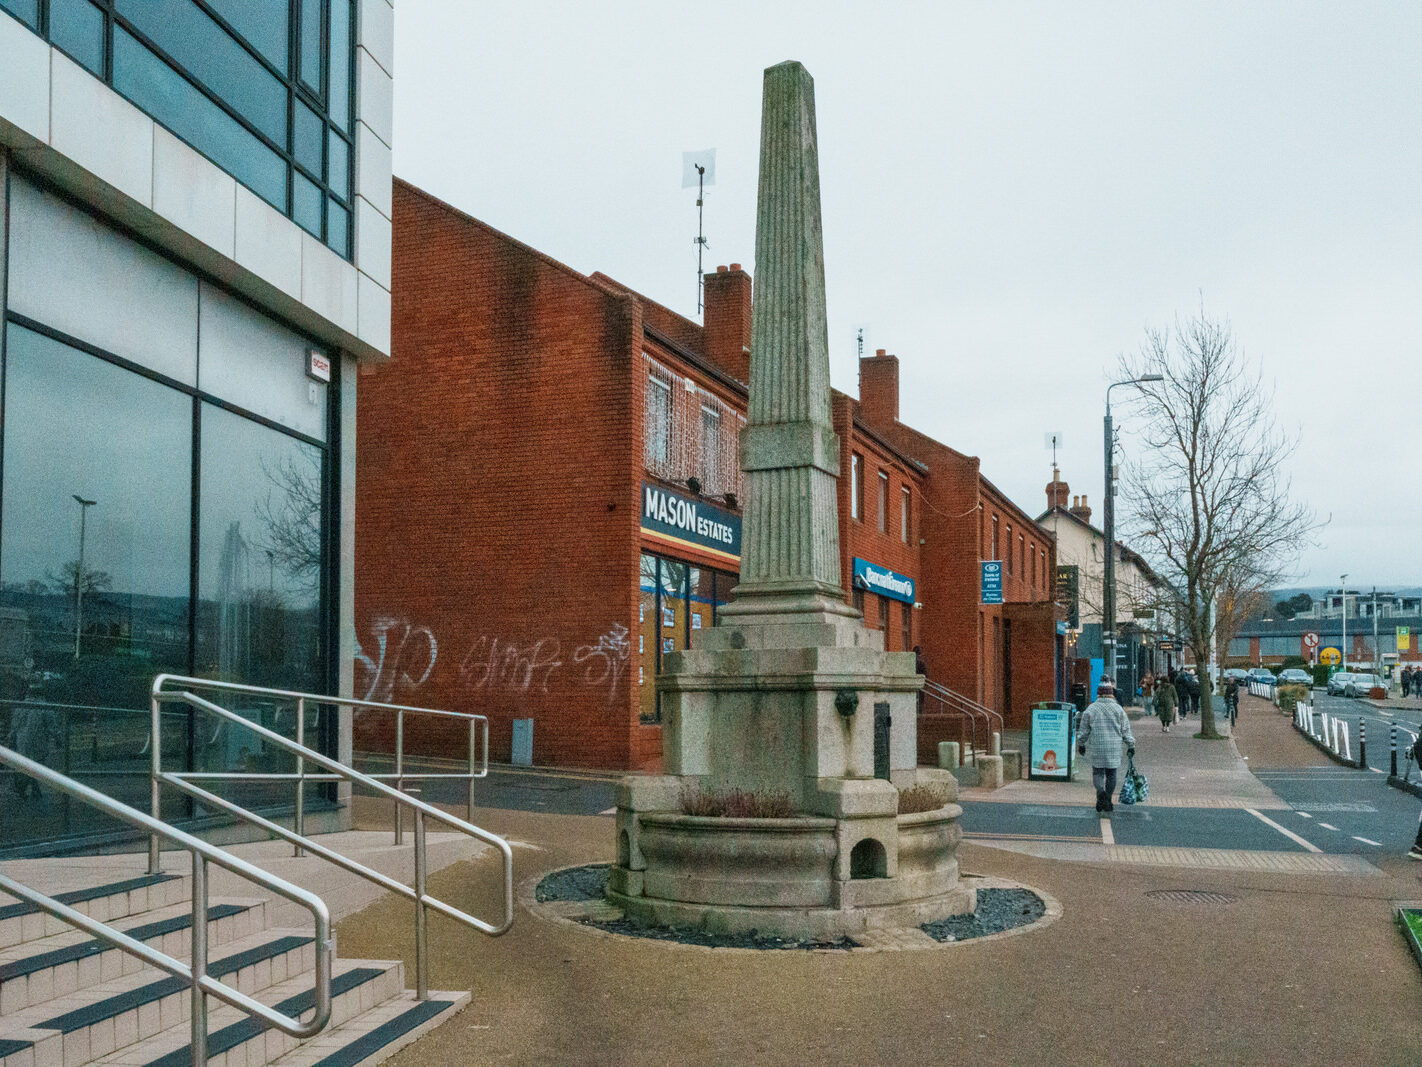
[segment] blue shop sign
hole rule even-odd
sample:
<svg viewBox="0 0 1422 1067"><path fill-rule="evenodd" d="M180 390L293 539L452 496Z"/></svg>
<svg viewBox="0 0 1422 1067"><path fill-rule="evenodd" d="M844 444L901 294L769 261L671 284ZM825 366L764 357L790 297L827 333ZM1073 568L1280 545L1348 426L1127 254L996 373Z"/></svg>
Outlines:
<svg viewBox="0 0 1422 1067"><path fill-rule="evenodd" d="M915 584L913 579L896 573L887 568L877 566L857 557L853 559L853 582L855 587L910 604L915 603Z"/></svg>
<svg viewBox="0 0 1422 1067"><path fill-rule="evenodd" d="M1004 603L1002 579L1002 561L981 561L981 588L983 604L1000 604Z"/></svg>
<svg viewBox="0 0 1422 1067"><path fill-rule="evenodd" d="M641 530L680 545L688 545L723 557L730 562L738 562L741 552L742 521L740 516L700 498L687 496L645 481L642 487Z"/></svg>

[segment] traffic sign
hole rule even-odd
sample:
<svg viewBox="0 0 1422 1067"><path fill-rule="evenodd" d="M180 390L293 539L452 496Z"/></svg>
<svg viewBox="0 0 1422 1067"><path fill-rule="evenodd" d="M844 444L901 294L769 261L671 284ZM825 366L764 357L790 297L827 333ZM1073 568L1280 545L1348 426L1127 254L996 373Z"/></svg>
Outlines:
<svg viewBox="0 0 1422 1067"><path fill-rule="evenodd" d="M1341 662L1342 658L1341 650L1333 646L1329 646L1322 649L1319 654L1319 662L1324 665L1329 666L1336 666Z"/></svg>
<svg viewBox="0 0 1422 1067"><path fill-rule="evenodd" d="M1406 626L1398 626L1396 629L1397 649L1400 651L1410 651L1410 627Z"/></svg>
<svg viewBox="0 0 1422 1067"><path fill-rule="evenodd" d="M1305 647L1311 649L1317 648L1320 643L1320 637L1318 633L1310 631L1304 633L1302 639Z"/></svg>

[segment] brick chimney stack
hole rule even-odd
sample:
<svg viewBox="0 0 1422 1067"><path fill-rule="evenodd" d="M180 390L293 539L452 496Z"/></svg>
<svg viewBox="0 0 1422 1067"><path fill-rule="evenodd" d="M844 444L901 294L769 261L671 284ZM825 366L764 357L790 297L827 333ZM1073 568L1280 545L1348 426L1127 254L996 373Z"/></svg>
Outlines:
<svg viewBox="0 0 1422 1067"><path fill-rule="evenodd" d="M1084 522L1089 523L1091 518L1092 511L1087 504L1087 496L1084 494L1077 498L1073 497L1073 506L1069 509L1070 513L1079 518Z"/></svg>
<svg viewBox="0 0 1422 1067"><path fill-rule="evenodd" d="M888 354L885 349L878 349L873 357L861 357L859 361L859 384L860 416L869 427L891 427L899 418L899 364L896 356Z"/></svg>
<svg viewBox="0 0 1422 1067"><path fill-rule="evenodd" d="M704 294L704 321L703 332L706 358L721 370L748 385L749 373L752 303L752 280L738 262L728 266L717 266L715 273L706 273L703 278Z"/></svg>
<svg viewBox="0 0 1422 1067"><path fill-rule="evenodd" d="M1065 509L1067 505L1069 485L1060 479L1059 471L1054 465L1053 472L1053 480L1047 484L1046 489L1048 510L1059 508Z"/></svg>

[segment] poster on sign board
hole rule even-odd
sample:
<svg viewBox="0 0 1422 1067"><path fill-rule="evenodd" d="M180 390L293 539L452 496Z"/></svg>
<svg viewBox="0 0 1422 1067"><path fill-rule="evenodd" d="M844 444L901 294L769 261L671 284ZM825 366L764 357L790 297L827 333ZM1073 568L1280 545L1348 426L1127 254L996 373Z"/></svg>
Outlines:
<svg viewBox="0 0 1422 1067"><path fill-rule="evenodd" d="M1073 754L1073 722L1075 709L1073 705L1059 703L1036 706L1031 709L1029 740L1030 767L1028 777L1032 780L1070 780Z"/></svg>

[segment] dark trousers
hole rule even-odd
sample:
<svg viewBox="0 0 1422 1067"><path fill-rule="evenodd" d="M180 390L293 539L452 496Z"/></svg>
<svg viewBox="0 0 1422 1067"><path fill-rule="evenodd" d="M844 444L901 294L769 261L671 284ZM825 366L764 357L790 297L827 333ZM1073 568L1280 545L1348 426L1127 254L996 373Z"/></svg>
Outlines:
<svg viewBox="0 0 1422 1067"><path fill-rule="evenodd" d="M1118 768L1104 767L1093 767L1093 782L1097 795L1097 811L1108 810L1111 804L1111 800L1116 788Z"/></svg>

